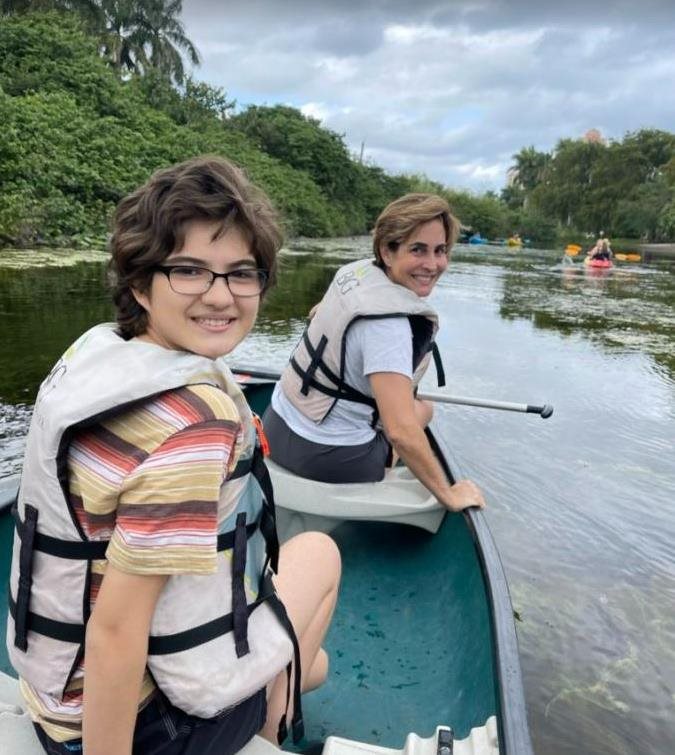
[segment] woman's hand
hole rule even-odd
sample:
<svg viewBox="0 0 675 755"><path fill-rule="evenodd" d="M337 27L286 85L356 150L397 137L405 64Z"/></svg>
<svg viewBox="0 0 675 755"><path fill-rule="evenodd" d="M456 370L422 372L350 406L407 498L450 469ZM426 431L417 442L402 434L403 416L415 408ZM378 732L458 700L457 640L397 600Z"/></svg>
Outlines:
<svg viewBox="0 0 675 755"><path fill-rule="evenodd" d="M466 479L462 479L451 486L448 495L440 502L450 510L457 512L469 507L475 506L480 509L485 508L486 504L484 497L479 487L473 481Z"/></svg>

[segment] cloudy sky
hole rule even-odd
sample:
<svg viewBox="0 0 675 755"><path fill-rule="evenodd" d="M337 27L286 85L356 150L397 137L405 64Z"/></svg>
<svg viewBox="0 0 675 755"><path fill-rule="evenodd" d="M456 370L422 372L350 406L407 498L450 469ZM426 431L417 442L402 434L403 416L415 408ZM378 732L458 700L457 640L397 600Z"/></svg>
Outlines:
<svg viewBox="0 0 675 755"><path fill-rule="evenodd" d="M502 188L513 154L526 145L549 151L560 138L580 136L593 127L609 138L620 138L628 131L650 126L675 131L675 0L556 0L357 0L183 0L183 23L204 59L194 78L222 87L242 107L249 104L289 104L321 120L325 126L343 134L350 149L358 154L364 142L364 159L393 172L421 172L449 186L481 190Z"/></svg>

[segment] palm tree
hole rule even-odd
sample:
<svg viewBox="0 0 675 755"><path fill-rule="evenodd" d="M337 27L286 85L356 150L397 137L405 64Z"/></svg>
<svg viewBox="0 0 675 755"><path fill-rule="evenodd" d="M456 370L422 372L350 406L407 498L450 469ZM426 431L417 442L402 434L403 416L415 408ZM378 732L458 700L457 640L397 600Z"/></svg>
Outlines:
<svg viewBox="0 0 675 755"><path fill-rule="evenodd" d="M182 0L146 0L142 4L131 0L97 0L100 15L98 20L102 44L102 51L115 69L142 74L152 67L181 85L185 78L182 51L193 65L198 65L200 61L199 55L193 43L186 37L184 27L179 18L182 8Z"/></svg>
<svg viewBox="0 0 675 755"><path fill-rule="evenodd" d="M193 43L186 37L183 25L179 19L182 9L182 0L149 0L145 5L145 17L142 28L146 35L145 49L149 52L147 58L150 66L156 68L176 82L182 84L185 78L182 51L193 65L199 65L200 61L199 53Z"/></svg>
<svg viewBox="0 0 675 755"><path fill-rule="evenodd" d="M0 0L0 9L3 15L44 10L63 10L77 12L82 16L92 33L99 37L101 53L119 73L145 73L150 69L155 69L176 83L181 84L185 81L183 53L194 66L201 62L195 45L187 38L180 16L182 9L182 0L69 0Z"/></svg>
<svg viewBox="0 0 675 755"><path fill-rule="evenodd" d="M537 151L533 146L521 149L518 153L513 156L515 163L511 170L514 176L514 183L519 186L527 192L529 192L537 186L543 179L544 172L552 157L547 153Z"/></svg>

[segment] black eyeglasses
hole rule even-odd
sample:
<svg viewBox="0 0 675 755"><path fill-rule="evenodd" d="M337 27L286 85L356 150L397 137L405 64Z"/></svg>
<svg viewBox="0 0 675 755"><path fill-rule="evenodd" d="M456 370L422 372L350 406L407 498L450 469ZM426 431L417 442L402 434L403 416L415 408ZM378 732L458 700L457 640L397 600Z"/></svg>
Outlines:
<svg viewBox="0 0 675 755"><path fill-rule="evenodd" d="M240 297L251 297L259 295L264 291L268 278L268 272L260 269L242 268L225 273L217 273L207 268L190 265L168 265L166 266L156 266L155 270L167 276L171 288L175 293L190 295L198 295L206 293L212 286L216 278L223 278L231 294Z"/></svg>

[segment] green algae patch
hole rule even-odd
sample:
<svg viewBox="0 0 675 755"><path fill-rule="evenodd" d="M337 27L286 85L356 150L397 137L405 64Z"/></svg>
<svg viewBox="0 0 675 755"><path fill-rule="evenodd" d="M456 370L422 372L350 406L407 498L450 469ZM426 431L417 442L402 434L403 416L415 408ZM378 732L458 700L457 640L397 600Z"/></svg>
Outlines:
<svg viewBox="0 0 675 755"><path fill-rule="evenodd" d="M105 251L94 249L83 249L79 250L67 249L20 249L6 248L0 251L0 269L8 269L17 270L48 267L71 267L84 262L106 262L109 258L109 254Z"/></svg>

